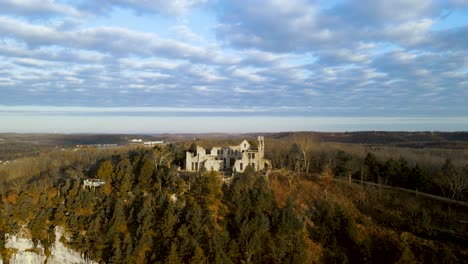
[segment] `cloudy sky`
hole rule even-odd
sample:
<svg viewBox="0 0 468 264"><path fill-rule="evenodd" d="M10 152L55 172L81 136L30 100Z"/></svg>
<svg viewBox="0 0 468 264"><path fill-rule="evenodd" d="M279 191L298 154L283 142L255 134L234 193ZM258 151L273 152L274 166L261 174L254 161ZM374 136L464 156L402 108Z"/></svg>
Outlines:
<svg viewBox="0 0 468 264"><path fill-rule="evenodd" d="M283 0L80 0L0 0L0 132L117 132L136 133L180 132L237 132L307 130L335 131L360 130L468 130L468 0L361 0L357 1Z"/></svg>

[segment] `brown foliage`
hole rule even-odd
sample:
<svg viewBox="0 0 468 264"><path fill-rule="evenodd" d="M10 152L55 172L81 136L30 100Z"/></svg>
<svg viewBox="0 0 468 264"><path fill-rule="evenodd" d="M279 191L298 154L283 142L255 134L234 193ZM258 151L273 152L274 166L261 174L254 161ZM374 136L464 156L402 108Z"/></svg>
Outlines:
<svg viewBox="0 0 468 264"><path fill-rule="evenodd" d="M8 203L15 204L17 203L18 195L16 193L12 193L8 195L6 199Z"/></svg>

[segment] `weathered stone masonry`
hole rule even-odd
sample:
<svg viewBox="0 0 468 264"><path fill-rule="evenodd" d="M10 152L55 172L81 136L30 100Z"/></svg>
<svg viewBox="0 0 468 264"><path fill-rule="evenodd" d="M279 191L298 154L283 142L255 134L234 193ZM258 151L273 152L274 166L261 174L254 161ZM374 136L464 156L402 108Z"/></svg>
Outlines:
<svg viewBox="0 0 468 264"><path fill-rule="evenodd" d="M244 172L245 168L250 164L256 171L266 170L272 167L270 161L264 158L264 136L258 136L258 146L254 146L244 139L238 146L214 147L210 149L206 149L197 145L186 153L186 171L197 171L203 168L209 170L235 172Z"/></svg>

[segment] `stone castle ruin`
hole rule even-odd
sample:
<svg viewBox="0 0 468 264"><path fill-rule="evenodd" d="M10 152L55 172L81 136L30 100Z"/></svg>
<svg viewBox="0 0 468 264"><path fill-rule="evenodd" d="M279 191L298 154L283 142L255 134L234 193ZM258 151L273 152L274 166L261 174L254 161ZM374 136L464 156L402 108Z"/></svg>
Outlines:
<svg viewBox="0 0 468 264"><path fill-rule="evenodd" d="M186 171L198 171L203 168L210 170L235 173L236 172L244 172L246 167L250 165L257 171L267 170L271 168L271 162L264 158L264 149L265 145L263 136L259 136L257 145L255 141L250 143L246 140L243 140L239 145L219 147L214 147L210 149L206 149L200 146L193 144L189 151L186 152Z"/></svg>

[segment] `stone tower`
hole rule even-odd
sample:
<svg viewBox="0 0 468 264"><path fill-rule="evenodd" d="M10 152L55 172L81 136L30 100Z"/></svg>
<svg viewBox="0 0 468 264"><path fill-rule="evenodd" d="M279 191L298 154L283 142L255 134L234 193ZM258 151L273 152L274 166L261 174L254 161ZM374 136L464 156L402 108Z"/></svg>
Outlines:
<svg viewBox="0 0 468 264"><path fill-rule="evenodd" d="M258 149L260 157L263 158L264 156L264 137L262 136L258 136Z"/></svg>

